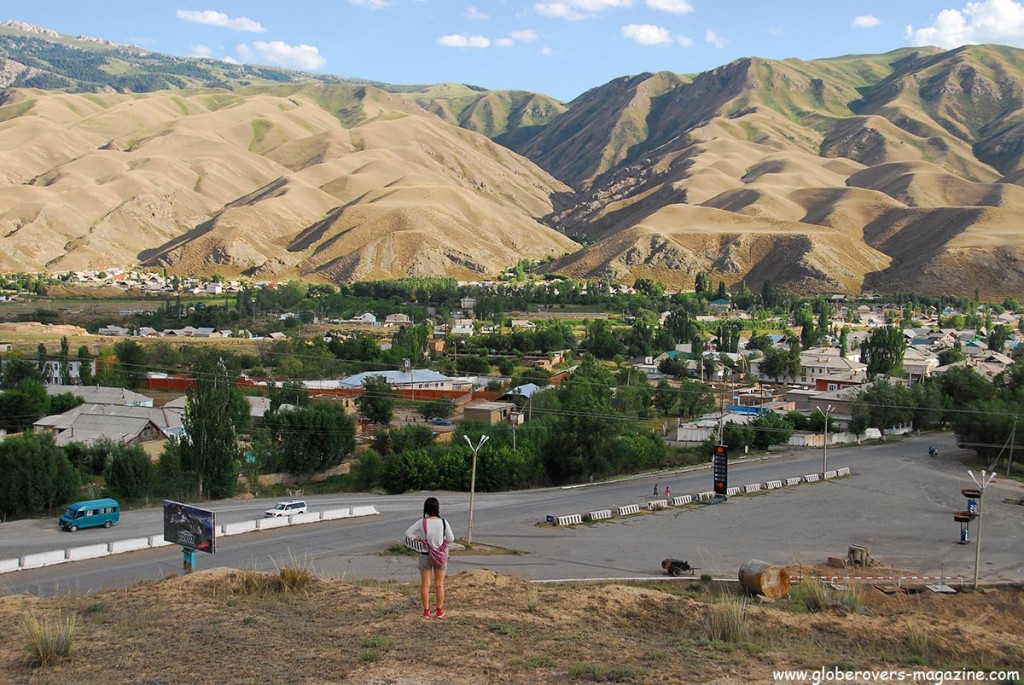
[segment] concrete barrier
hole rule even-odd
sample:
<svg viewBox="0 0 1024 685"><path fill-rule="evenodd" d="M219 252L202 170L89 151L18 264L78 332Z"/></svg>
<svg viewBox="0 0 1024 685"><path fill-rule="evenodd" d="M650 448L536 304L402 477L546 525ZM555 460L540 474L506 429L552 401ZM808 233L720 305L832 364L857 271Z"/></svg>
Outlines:
<svg viewBox="0 0 1024 685"><path fill-rule="evenodd" d="M109 549L110 554L115 554L149 548L150 544L148 537L143 537L110 542Z"/></svg>
<svg viewBox="0 0 1024 685"><path fill-rule="evenodd" d="M110 555L109 543L96 544L71 548L66 550L66 559L69 561L74 561L104 557Z"/></svg>
<svg viewBox="0 0 1024 685"><path fill-rule="evenodd" d="M696 498L701 501L706 501L714 499L715 495L714 491L703 491L705 492L700 492L696 494Z"/></svg>
<svg viewBox="0 0 1024 685"><path fill-rule="evenodd" d="M681 495L673 498L672 502L674 506L682 506L688 504L692 502L692 496L688 495Z"/></svg>
<svg viewBox="0 0 1024 685"><path fill-rule="evenodd" d="M351 516L355 517L373 515L378 515L379 513L375 505L371 505L367 506L353 507Z"/></svg>
<svg viewBox="0 0 1024 685"><path fill-rule="evenodd" d="M318 522L322 520L322 516L321 512L307 512L290 516L292 524L300 524Z"/></svg>
<svg viewBox="0 0 1024 685"><path fill-rule="evenodd" d="M12 559L8 559L0 560L0 574L20 570L20 560L16 558Z"/></svg>
<svg viewBox="0 0 1024 685"><path fill-rule="evenodd" d="M623 506L617 508L616 513L621 516L635 514L639 513L639 505L635 504L632 504Z"/></svg>
<svg viewBox="0 0 1024 685"><path fill-rule="evenodd" d="M67 560L65 550L57 550L53 551L36 553L23 556L20 560L20 569L30 569L63 563Z"/></svg>
<svg viewBox="0 0 1024 685"><path fill-rule="evenodd" d="M582 523L582 516L578 514L574 514L570 515L560 516L555 517L555 525L561 526L568 525L578 524Z"/></svg>
<svg viewBox="0 0 1024 685"><path fill-rule="evenodd" d="M326 510L322 512L321 520L327 521L332 520L336 520L351 517L351 509L347 508L340 509Z"/></svg>
<svg viewBox="0 0 1024 685"><path fill-rule="evenodd" d="M257 530L267 530L285 527L291 525L291 521L290 517L274 517L270 518L266 518L257 520Z"/></svg>
<svg viewBox="0 0 1024 685"><path fill-rule="evenodd" d="M667 508L669 506L667 499L661 499L657 500L652 500L647 502L646 507L649 510L653 511L659 509Z"/></svg>
<svg viewBox="0 0 1024 685"><path fill-rule="evenodd" d="M770 481L766 481L764 485L765 489L769 490L783 487L783 484L781 480L774 480Z"/></svg>
<svg viewBox="0 0 1024 685"><path fill-rule="evenodd" d="M830 471L825 471L823 475L824 479L831 479L837 477L837 471L835 470L828 470Z"/></svg>
<svg viewBox="0 0 1024 685"><path fill-rule="evenodd" d="M798 477L793 477L785 479L785 485L788 486L798 485L802 482L802 478Z"/></svg>
<svg viewBox="0 0 1024 685"><path fill-rule="evenodd" d="M165 540L162 533L155 535L149 536L149 546L152 548L167 546L174 544Z"/></svg>
<svg viewBox="0 0 1024 685"><path fill-rule="evenodd" d="M600 520L607 519L612 517L612 512L609 508L604 510L601 510L589 512L589 516L590 516L592 520Z"/></svg>
<svg viewBox="0 0 1024 685"><path fill-rule="evenodd" d="M220 533L225 536L229 536L239 534L256 531L258 527L257 521L254 520L222 524Z"/></svg>
<svg viewBox="0 0 1024 685"><path fill-rule="evenodd" d="M746 493L757 492L761 490L761 484L749 484L744 486L743 487L743 492Z"/></svg>
<svg viewBox="0 0 1024 685"><path fill-rule="evenodd" d="M820 479L819 474L809 474L804 476L803 477L803 482L807 483L819 481Z"/></svg>
<svg viewBox="0 0 1024 685"><path fill-rule="evenodd" d="M738 487L731 487L726 489L726 496L732 496L740 494L740 488Z"/></svg>
<svg viewBox="0 0 1024 685"><path fill-rule="evenodd" d="M838 476L842 477L843 476L847 476L851 475L850 467L842 467L836 470Z"/></svg>

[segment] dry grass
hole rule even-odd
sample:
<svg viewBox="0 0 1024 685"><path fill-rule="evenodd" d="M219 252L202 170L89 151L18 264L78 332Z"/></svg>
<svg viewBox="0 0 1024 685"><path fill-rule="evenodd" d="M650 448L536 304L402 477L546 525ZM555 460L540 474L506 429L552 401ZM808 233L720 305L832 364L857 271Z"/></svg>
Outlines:
<svg viewBox="0 0 1024 685"><path fill-rule="evenodd" d="M983 593L889 597L866 588L861 612L826 612L810 615L783 602L758 604L698 583L548 585L536 584L483 570L454 573L448 577L447 620L422 620L416 582L346 581L315 576L309 568L288 564L275 571L216 569L144 583L125 590L58 598L0 595L0 636L16 634L25 616L78 616L79 628L71 657L44 668L29 665L22 642L0 639L0 682L21 685L180 683L304 683L326 685L377 683L442 685L528 682L543 685L570 682L688 682L680 674L699 673L701 682L770 682L773 668L817 668L840 662L875 668L912 666L1014 668L1024 657L1019 638L1024 632L1024 593L1008 589ZM287 568L312 579L301 591L287 590L280 574ZM195 660L183 659L182 654L203 654L201 678Z"/></svg>
<svg viewBox="0 0 1024 685"><path fill-rule="evenodd" d="M21 634L25 641L30 663L36 666L49 666L61 661L71 655L78 627L78 618L76 614L64 614L42 617L30 612L24 616L21 628Z"/></svg>

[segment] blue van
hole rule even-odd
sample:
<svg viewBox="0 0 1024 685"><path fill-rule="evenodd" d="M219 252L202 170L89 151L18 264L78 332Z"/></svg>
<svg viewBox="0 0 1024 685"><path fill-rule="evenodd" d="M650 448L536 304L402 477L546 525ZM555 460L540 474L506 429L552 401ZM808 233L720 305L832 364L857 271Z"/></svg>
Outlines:
<svg viewBox="0 0 1024 685"><path fill-rule="evenodd" d="M60 517L58 522L61 529L74 532L81 528L102 526L108 528L119 521L120 507L118 502L113 499L101 499L77 502L70 505Z"/></svg>

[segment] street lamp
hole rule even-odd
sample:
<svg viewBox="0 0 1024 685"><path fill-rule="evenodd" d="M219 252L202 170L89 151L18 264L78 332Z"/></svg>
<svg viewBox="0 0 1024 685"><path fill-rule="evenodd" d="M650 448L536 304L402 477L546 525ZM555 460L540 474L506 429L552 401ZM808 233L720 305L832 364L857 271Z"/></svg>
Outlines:
<svg viewBox="0 0 1024 685"><path fill-rule="evenodd" d="M968 473L980 490L980 495L977 502L977 517L978 525L976 543L976 550L973 588L977 589L978 585L981 547L982 521L982 505L984 497L984 492L987 486L995 477L995 471L987 475L985 470L981 470L980 479L976 477L972 471L968 469Z"/></svg>
<svg viewBox="0 0 1024 685"><path fill-rule="evenodd" d="M479 450L489 439L489 435L481 435L478 445L474 446L468 435L463 435L472 452L471 486L469 512L469 518L467 536L467 545L472 545L472 539L473 515L474 506L475 486L475 479L477 460L477 454Z"/></svg>
<svg viewBox="0 0 1024 685"><path fill-rule="evenodd" d="M828 405L827 409L824 412L819 405L816 410L823 415L824 419L823 459L822 476L824 479L824 475L827 470L827 448L829 424L829 415L833 410L832 405Z"/></svg>

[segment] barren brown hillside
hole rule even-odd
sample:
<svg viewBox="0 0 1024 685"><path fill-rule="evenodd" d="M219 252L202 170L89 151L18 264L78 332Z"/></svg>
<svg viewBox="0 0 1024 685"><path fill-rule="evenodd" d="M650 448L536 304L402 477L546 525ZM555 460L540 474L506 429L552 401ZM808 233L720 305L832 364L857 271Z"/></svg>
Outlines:
<svg viewBox="0 0 1024 685"><path fill-rule="evenodd" d="M179 272L200 273L300 275L316 279L374 278L413 275L480 277L495 274L522 257L537 258L573 251L577 245L533 219L552 211L550 196L567 189L535 166L480 135L449 125L404 99L374 88L339 85L302 85L223 91L162 92L144 95L79 95L9 90L0 111L0 227L6 248L0 256L0 271L47 268L56 271L145 262Z"/></svg>
<svg viewBox="0 0 1024 685"><path fill-rule="evenodd" d="M1008 589L956 595L885 595L869 586L853 610L833 608L811 614L799 596L772 604L747 603L742 633L717 640L708 627L709 616L720 615L734 589L676 582L633 586L611 583L568 586L537 585L484 570L455 573L449 577L445 620L420 617L417 585L314 578L298 588L299 574L290 574L294 589L282 592L278 574L220 569L141 584L126 590L50 599L11 595L0 597L0 682L47 684L81 683L190 685L204 683L413 684L615 682L740 684L773 682L773 671L788 669L905 672L908 683L914 672L961 669L1010 670L1024 665L1019 637L1024 627L1024 608L1019 591ZM28 616L43 621L74 616L78 627L70 658L41 668L31 665L20 631Z"/></svg>

